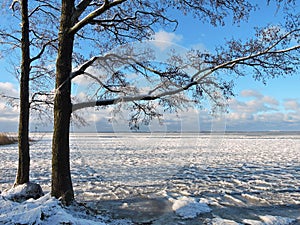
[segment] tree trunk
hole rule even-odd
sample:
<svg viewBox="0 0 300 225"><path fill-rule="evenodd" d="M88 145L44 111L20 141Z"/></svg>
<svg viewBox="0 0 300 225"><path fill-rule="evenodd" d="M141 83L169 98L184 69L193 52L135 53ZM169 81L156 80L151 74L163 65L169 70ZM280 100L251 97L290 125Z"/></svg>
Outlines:
<svg viewBox="0 0 300 225"><path fill-rule="evenodd" d="M29 107L30 109L29 102L29 85L30 63L30 52L29 48L30 44L29 39L29 30L28 7L28 0L21 0L22 22L22 32L21 49L22 55L21 68L20 91L20 109L18 138L19 148L19 158L17 175L15 185L22 184L29 182L30 159L29 148Z"/></svg>
<svg viewBox="0 0 300 225"><path fill-rule="evenodd" d="M51 195L57 198L62 197L63 202L68 205L74 199L74 195L71 178L69 152L70 154L69 143L69 134L70 120L72 108L71 99L71 86L70 75L72 67L72 59L74 36L69 34L69 28L72 27L72 12L74 8L74 0L63 0L62 3L59 39L58 57L56 63L56 90L54 104L54 127L52 149L52 178Z"/></svg>

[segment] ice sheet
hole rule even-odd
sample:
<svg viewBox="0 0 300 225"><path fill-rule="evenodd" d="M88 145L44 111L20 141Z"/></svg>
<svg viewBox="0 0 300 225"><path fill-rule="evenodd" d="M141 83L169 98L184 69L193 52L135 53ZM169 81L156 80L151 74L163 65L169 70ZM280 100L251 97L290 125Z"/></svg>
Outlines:
<svg viewBox="0 0 300 225"><path fill-rule="evenodd" d="M300 135L235 135L181 134L71 134L71 168L74 187L77 199L91 205L102 212L114 213L123 209L119 207L134 198L168 198L178 199L182 197L197 199L203 199L212 211L210 215L240 224L244 220L263 220L258 216L267 216L283 217L294 219L299 223L300 201ZM31 180L41 184L44 191L48 192L50 188L51 164L51 135L46 134L40 141L31 144ZM13 183L15 178L17 162L17 145L0 146L0 155L2 162L0 166L0 191L9 188ZM197 214L197 218L208 216L204 214Z"/></svg>

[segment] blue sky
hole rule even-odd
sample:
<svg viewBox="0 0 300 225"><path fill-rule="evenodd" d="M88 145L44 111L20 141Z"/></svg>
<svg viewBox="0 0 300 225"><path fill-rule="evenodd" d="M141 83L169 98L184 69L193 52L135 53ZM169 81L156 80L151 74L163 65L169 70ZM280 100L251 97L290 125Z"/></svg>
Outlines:
<svg viewBox="0 0 300 225"><path fill-rule="evenodd" d="M196 110L192 108L187 112L183 112L177 117L173 115L165 115L165 124L159 127L155 121L146 129L151 130L180 130L187 131L210 130L215 126L218 126L225 130L249 131L268 130L284 130L289 131L296 130L300 131L300 93L299 89L300 79L299 73L292 76L283 78L276 78L268 81L266 85L254 80L250 74L246 76L235 79L235 89L236 97L230 100L230 104L229 113L225 115L220 119L209 117L207 110ZM238 25L233 25L228 18L226 27L219 27L215 28L197 21L191 17L176 15L179 19L179 26L175 33L168 30L158 29L155 38L159 41L170 42L186 48L203 48L209 50L213 50L215 46L224 43L224 39L237 38L247 38L255 32L251 29L255 26L262 26L270 23L275 24L281 20L281 12L277 10L276 5L267 6L260 1L260 10L252 13L248 22L242 22ZM90 125L79 129L75 128L76 131L108 131L112 130L119 131L128 130L127 126L127 122L120 119L118 123L111 124L107 122L108 115L108 111L104 111L100 113L92 109L88 111L89 115ZM6 92L14 95L18 95L18 83L14 77L8 73L9 64L9 60L5 57L0 60L0 92ZM4 101L0 100L0 131L17 131L18 109L7 107ZM40 130L51 130L52 125L48 125L43 127L39 127ZM34 130L34 124L30 130ZM295 10L299 9L299 4Z"/></svg>

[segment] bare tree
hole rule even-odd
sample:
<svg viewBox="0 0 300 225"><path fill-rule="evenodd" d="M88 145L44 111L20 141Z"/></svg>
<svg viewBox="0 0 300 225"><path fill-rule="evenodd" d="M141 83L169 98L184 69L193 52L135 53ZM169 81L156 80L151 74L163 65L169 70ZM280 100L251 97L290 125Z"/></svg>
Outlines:
<svg viewBox="0 0 300 225"><path fill-rule="evenodd" d="M20 104L19 127L18 137L19 151L19 157L18 170L15 185L22 184L29 182L30 159L29 148L29 85L30 63L30 50L29 29L28 6L28 0L21 0L21 14L22 18L21 33L21 48L22 58L21 62L20 97Z"/></svg>
<svg viewBox="0 0 300 225"><path fill-rule="evenodd" d="M0 51L10 53L16 51L20 51L21 55L21 67L15 66L17 72L16 76L20 83L20 98L13 97L6 93L1 94L1 96L12 102L18 101L19 108L20 112L19 117L18 144L19 154L18 169L16 179L14 185L24 184L29 182L30 161L29 142L29 119L30 109L35 110L40 112L46 108L40 106L42 102L46 106L53 104L50 98L51 94L47 94L43 89L33 94L29 94L34 91L34 87L30 92L30 82L35 83L35 87L37 87L37 82L43 82L43 86L47 86L46 82L48 75L43 73L49 72L42 63L36 64L34 62L39 60L45 51L47 47L56 41L48 38L43 41L40 35L46 35L46 32L36 31L31 26L30 21L35 15L39 9L39 7L35 7L29 11L28 0L22 0L20 1L12 1L10 6L11 12L15 15L11 19L17 21L21 20L21 31L17 30L11 30L8 24L0 30L1 43L5 46ZM8 9L8 5L4 5L4 10ZM36 55L30 53L32 48ZM42 99L40 97L42 96L47 96ZM39 107L35 107L38 103ZM47 60L43 59L45 63Z"/></svg>
<svg viewBox="0 0 300 225"><path fill-rule="evenodd" d="M141 41L149 39L154 32L154 27L160 25L175 29L178 22L168 16L168 9L177 10L186 14L191 14L203 21L216 26L224 24L224 18L230 16L237 22L246 19L256 6L245 0L231 1L195 1L191 0L175 1L108 0L102 1L83 0L78 2L74 0L62 0L59 34L58 55L56 63L56 88L54 106L54 127L52 153L52 185L51 194L58 198L62 197L66 204L70 203L74 197L70 172L69 126L72 112L83 108L99 106L116 105L122 102L128 102L133 112L131 118L131 126L137 126L142 121L146 122L151 119L161 115L158 110L158 106L171 110L177 109L187 104L200 103L200 98L205 95L212 99L218 99L220 93L226 96L231 96L232 83L218 79L217 75L225 72L244 76L243 68L247 67L253 70L256 79L265 79L265 77L293 73L299 64L299 14L294 13L289 21L281 27L271 26L262 29L258 29L255 37L244 42L237 40L232 40L226 43L225 47L217 48L214 53L197 51L191 51L184 56L177 56L175 52L169 59L167 64L159 66L127 47L127 53L111 53L84 61L89 55L97 55L93 48L88 54L72 59L77 43L83 40L95 44L100 48L99 53L107 52L117 45L122 45L136 40ZM99 85L94 101L71 103L71 85L72 79L81 75L89 76ZM146 90L129 81L127 74L133 71L153 84L150 90ZM93 74L87 69L92 66L101 69L106 73L102 76ZM287 9L296 1L288 1L284 3L276 1ZM188 66L193 67L195 72L191 73L184 68ZM72 66L75 61L78 69L72 70Z"/></svg>

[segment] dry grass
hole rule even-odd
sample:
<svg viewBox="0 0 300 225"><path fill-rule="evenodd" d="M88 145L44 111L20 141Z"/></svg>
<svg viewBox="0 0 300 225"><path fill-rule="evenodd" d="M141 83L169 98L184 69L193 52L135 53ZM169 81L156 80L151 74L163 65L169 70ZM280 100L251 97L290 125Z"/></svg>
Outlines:
<svg viewBox="0 0 300 225"><path fill-rule="evenodd" d="M5 133L0 133L0 145L6 145L16 143L18 141L17 138L18 137L13 137Z"/></svg>

